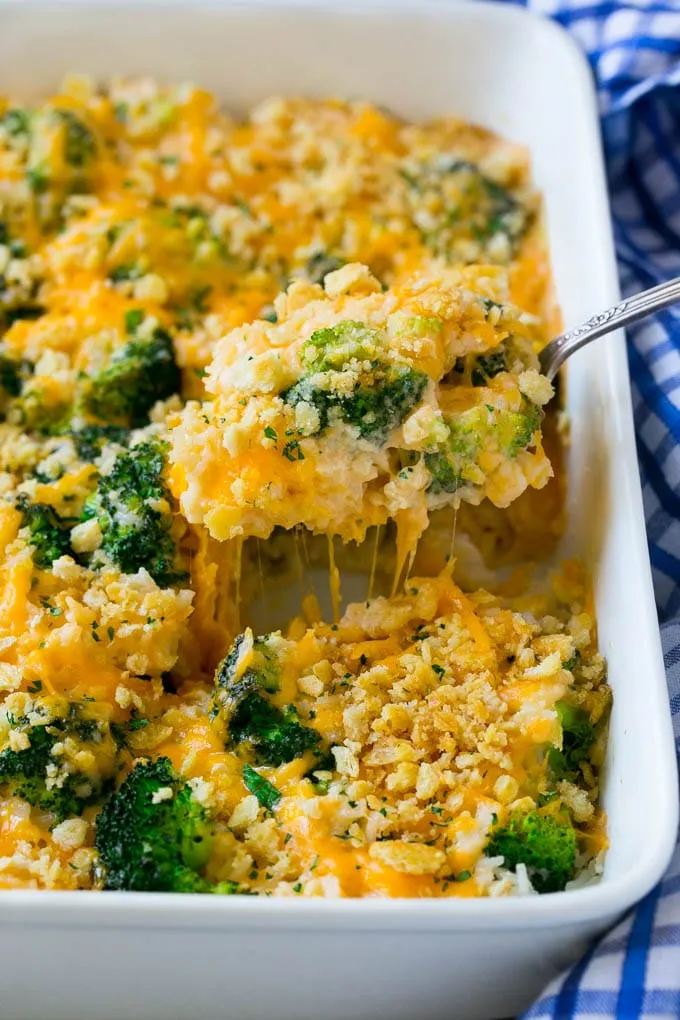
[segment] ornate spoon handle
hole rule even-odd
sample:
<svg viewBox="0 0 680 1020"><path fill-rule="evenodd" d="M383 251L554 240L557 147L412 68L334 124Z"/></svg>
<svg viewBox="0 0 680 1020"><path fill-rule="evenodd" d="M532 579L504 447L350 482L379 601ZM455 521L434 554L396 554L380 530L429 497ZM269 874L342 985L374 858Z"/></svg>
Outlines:
<svg viewBox="0 0 680 1020"><path fill-rule="evenodd" d="M605 311L592 316L588 321L577 327L560 335L548 343L539 355L542 373L552 382L563 362L580 348L603 335L625 326L670 305L680 302L680 276L667 282L632 296Z"/></svg>

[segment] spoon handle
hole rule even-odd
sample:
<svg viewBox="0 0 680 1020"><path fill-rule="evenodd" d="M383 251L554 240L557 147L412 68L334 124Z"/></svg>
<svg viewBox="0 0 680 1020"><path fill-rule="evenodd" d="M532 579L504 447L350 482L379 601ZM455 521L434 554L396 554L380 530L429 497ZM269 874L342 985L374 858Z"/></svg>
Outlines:
<svg viewBox="0 0 680 1020"><path fill-rule="evenodd" d="M605 311L595 315L579 326L560 335L547 344L539 356L542 373L552 382L563 362L573 353L593 340L647 316L665 307L680 302L680 276L627 298Z"/></svg>

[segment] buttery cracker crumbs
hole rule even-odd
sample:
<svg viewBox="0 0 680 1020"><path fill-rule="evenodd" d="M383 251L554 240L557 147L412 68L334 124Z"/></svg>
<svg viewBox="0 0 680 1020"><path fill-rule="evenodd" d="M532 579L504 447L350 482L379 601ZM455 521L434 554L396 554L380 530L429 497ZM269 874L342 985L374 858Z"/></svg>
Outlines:
<svg viewBox="0 0 680 1020"><path fill-rule="evenodd" d="M270 537L261 551L272 577L287 566L277 550L279 528L359 540L370 527L397 521L399 557L435 533L434 517L452 507L481 549L522 533L531 546L553 486L546 432L552 388L538 373L537 353L550 328L549 267L525 150L454 118L413 125L364 101L269 99L237 121L208 92L189 84L165 87L148 78L104 83L72 75L58 94L35 106L0 97L0 847L0 888L149 890L300 897L510 895L561 889L599 870L607 838L598 796L610 697L584 579L570 566L539 599L512 603L483 591L464 593L437 565L393 596L350 606L336 625L323 624L312 599L283 632L258 636L238 622L249 617L254 555L249 536Z"/></svg>
<svg viewBox="0 0 680 1020"><path fill-rule="evenodd" d="M250 759L282 794L272 814L251 795L240 800L228 822L253 865L247 887L258 891L291 894L297 884L306 895L492 895L520 889L519 875L485 852L488 843L520 812L575 825L582 863L596 858L602 813L598 807L597 753L568 782L550 748L566 751L565 711L579 711L581 723L603 724L609 700L603 661L595 650L593 622L570 591L569 606L553 601L552 626L532 612L520 613L488 593L465 596L447 576L409 582L417 594L350 606L336 629L320 623L292 642L275 635L254 640L247 632L241 640L248 653L239 657L239 642L217 674L215 704L237 755ZM283 711L295 729L286 730L283 716L266 744L248 725L248 712L257 713L253 691L269 706L268 692L285 687L292 699ZM277 765L276 738L308 745L302 760ZM320 687L299 682L307 675L324 677ZM222 876L244 881L233 870Z"/></svg>

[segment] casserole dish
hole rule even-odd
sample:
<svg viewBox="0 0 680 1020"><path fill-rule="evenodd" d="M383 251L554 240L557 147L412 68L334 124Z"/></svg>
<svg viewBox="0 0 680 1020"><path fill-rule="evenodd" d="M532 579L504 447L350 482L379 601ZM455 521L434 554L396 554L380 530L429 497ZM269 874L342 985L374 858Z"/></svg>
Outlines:
<svg viewBox="0 0 680 1020"><path fill-rule="evenodd" d="M563 894L498 901L287 901L107 893L101 896L14 892L2 894L2 948L7 974L4 1009L19 1020L48 1014L63 1018L182 1017L330 1017L488 1017L512 1014L523 1007L555 970L658 880L668 860L675 836L677 803L673 748L644 532L624 348L621 338L581 354L569 370L568 408L572 421L567 534L559 555L579 554L593 573L600 632L615 697L605 791L611 846L601 884ZM454 112L530 147L536 184L544 194L555 279L567 326L616 300L615 273L594 98L585 63L559 29L513 8L485 4L445 6L257 6L165 3L85 5L2 3L0 90L30 98L50 91L63 74L74 69L101 76L147 73L162 79L196 78L238 110L273 94L362 94L411 119Z"/></svg>

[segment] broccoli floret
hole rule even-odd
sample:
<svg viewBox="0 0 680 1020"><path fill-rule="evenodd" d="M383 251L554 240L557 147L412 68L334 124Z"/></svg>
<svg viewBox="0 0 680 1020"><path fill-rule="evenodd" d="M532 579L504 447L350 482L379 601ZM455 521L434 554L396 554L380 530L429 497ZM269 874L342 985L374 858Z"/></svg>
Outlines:
<svg viewBox="0 0 680 1020"><path fill-rule="evenodd" d="M7 133L11 138L18 138L27 136L30 132L31 118L31 111L21 108L13 108L6 111L0 119L0 125Z"/></svg>
<svg viewBox="0 0 680 1020"><path fill-rule="evenodd" d="M507 457L514 458L524 449L531 445L535 433L540 426L542 415L541 408L525 399L522 411L502 411L486 405L480 405L455 417L447 418L446 423L449 429L449 436L444 446L425 454L425 463L432 476L428 491L434 494L443 493L454 493L465 484L464 475L465 469L476 463L477 457L486 444L497 443L499 449Z"/></svg>
<svg viewBox="0 0 680 1020"><path fill-rule="evenodd" d="M384 339L378 331L358 321L346 320L331 327L316 330L301 348L301 362L307 373L292 387L280 395L292 407L304 401L315 408L319 418L318 434L322 433L335 417L357 428L361 437L382 444L391 430L400 424L421 398L428 381L426 374L401 365L392 365L384 361ZM356 362L363 364L370 362L371 372L357 382L351 395L330 388L332 380L324 381L323 374L341 372Z"/></svg>
<svg viewBox="0 0 680 1020"><path fill-rule="evenodd" d="M304 402L313 406L318 413L319 423L317 434L323 433L334 416L357 428L361 437L379 444L383 443L391 430L397 427L420 400L429 380L424 373L404 367L390 368L386 377L370 386L360 386L349 396L341 395L314 385L308 378L304 378L282 394L283 400L291 406Z"/></svg>
<svg viewBox="0 0 680 1020"><path fill-rule="evenodd" d="M87 462L92 462L101 455L103 447L108 443L114 443L125 446L129 434L127 429L117 426L88 425L78 429L69 430L67 434L72 438L77 453L80 459Z"/></svg>
<svg viewBox="0 0 680 1020"><path fill-rule="evenodd" d="M130 734L145 729L149 724L150 720L139 715L137 710L133 708L128 720L118 723L115 722L110 724L110 729L112 737L119 749L129 749L128 739Z"/></svg>
<svg viewBox="0 0 680 1020"><path fill-rule="evenodd" d="M167 443L154 441L140 444L117 457L109 474L100 477L96 491L88 498L83 509L82 520L97 519L102 533L101 551L116 563L124 573L134 573L144 567L161 586L182 581L186 575L176 570L176 548L170 532L172 516L157 509L158 500L171 501L170 493L162 477L167 449Z"/></svg>
<svg viewBox="0 0 680 1020"><path fill-rule="evenodd" d="M7 795L19 796L41 810L53 813L58 821L81 813L84 807L96 801L102 792L102 785L93 785L92 781L80 774L68 774L63 781L48 788L48 766L57 767L59 759L52 756L53 745L62 741L69 727L62 719L46 725L36 725L26 731L31 745L26 749L15 751L8 748L0 753L0 784L5 788ZM90 740L96 737L96 723L90 731L75 731L82 740Z"/></svg>
<svg viewBox="0 0 680 1020"><path fill-rule="evenodd" d="M488 413L486 408L474 408L456 418L447 419L446 423L449 429L449 435L445 447L425 454L425 464L431 475L431 481L427 490L433 494L446 493L455 493L466 484L463 477L464 469L474 463L486 434Z"/></svg>
<svg viewBox="0 0 680 1020"><path fill-rule="evenodd" d="M26 159L25 179L33 193L38 196L45 195L51 185L54 189L54 205L60 205L66 194L81 190L85 184L86 170L92 163L96 154L96 141L93 132L72 109L43 108L38 110L13 109L7 112L0 123L5 130L11 142ZM50 218L56 213L54 208L40 207L39 216ZM55 159L57 149L61 158Z"/></svg>
<svg viewBox="0 0 680 1020"><path fill-rule="evenodd" d="M510 191L483 175L477 166L463 159L438 157L417 167L402 169L401 174L407 185L406 197L413 205L414 220L425 198L433 198L432 207L438 209L425 231L421 231L424 243L436 254L457 261L476 261L482 258L505 261L512 256L530 221L530 214ZM470 246L470 241L476 242L478 250Z"/></svg>
<svg viewBox="0 0 680 1020"><path fill-rule="evenodd" d="M133 336L145 318L144 309L134 308L125 312L124 317L125 328L127 333Z"/></svg>
<svg viewBox="0 0 680 1020"><path fill-rule="evenodd" d="M275 693L279 688L279 667L275 652L269 647L266 637L254 638L252 630L248 629L236 638L229 652L218 666L215 675L215 696L218 702L223 694L227 696L227 707L231 702L231 696L237 684L250 690L259 685L266 693ZM245 671L241 667L241 662L250 662Z"/></svg>
<svg viewBox="0 0 680 1020"><path fill-rule="evenodd" d="M507 189L480 174L480 187L482 192L486 216L485 221L476 225L475 236L483 241L491 240L496 234L505 234L513 246L521 237L527 225L527 217L516 199Z"/></svg>
<svg viewBox="0 0 680 1020"><path fill-rule="evenodd" d="M49 176L46 168L43 164L37 166L29 167L26 171L26 177L30 190L37 195L42 195L48 190L49 184Z"/></svg>
<svg viewBox="0 0 680 1020"><path fill-rule="evenodd" d="M26 275L11 268L10 273L0 273L0 333L10 329L14 322L22 320L32 320L40 317L46 310L44 306L38 304L36 299L39 283L31 270ZM22 240L12 239L8 226L4 221L0 221L0 244L9 248L9 252L13 259L22 260L27 256L26 246ZM17 385L20 381L22 372L27 368L28 362L16 363L15 392L7 390L15 397L21 389ZM11 359L4 353L3 357L11 366Z"/></svg>
<svg viewBox="0 0 680 1020"><path fill-rule="evenodd" d="M525 399L523 411L514 412L506 411L498 414L498 432L499 446L510 458L514 458L531 444L534 435L540 426L543 414L539 406Z"/></svg>
<svg viewBox="0 0 680 1020"><path fill-rule="evenodd" d="M358 389L352 396L342 399L341 408L343 419L350 424L357 427L362 437L378 443L384 442L391 430L397 427L420 400L428 382L428 378L424 373L408 368L394 368L388 375L385 381L374 389Z"/></svg>
<svg viewBox="0 0 680 1020"><path fill-rule="evenodd" d="M75 168L82 168L88 165L94 158L96 151L96 144L94 136L90 130L73 111L64 109L54 110L53 115L64 125L64 156L66 163Z"/></svg>
<svg viewBox="0 0 680 1020"><path fill-rule="evenodd" d="M22 526L29 528L29 542L34 547L33 558L35 566L42 569L48 569L55 560L64 555L72 555L70 540L70 528L73 522L61 517L51 505L42 503L29 503L26 497L20 497L16 504L22 515Z"/></svg>
<svg viewBox="0 0 680 1020"><path fill-rule="evenodd" d="M321 736L316 731L300 724L296 710L291 706L280 709L272 705L257 693L249 693L238 703L229 721L229 736L231 745L249 744L252 748L257 764L277 766L302 756L307 750L317 750Z"/></svg>
<svg viewBox="0 0 680 1020"><path fill-rule="evenodd" d="M337 407L338 403L331 393L312 384L308 378L303 378L281 394L282 400L293 408L301 403L309 404L316 410L319 420L319 424L315 434L320 435L328 428L331 409Z"/></svg>
<svg viewBox="0 0 680 1020"><path fill-rule="evenodd" d="M375 361L382 353L381 337L378 331L358 321L352 320L344 320L334 326L315 330L303 345L301 351L301 361L305 368L312 372L340 371L353 360L362 361Z"/></svg>
<svg viewBox="0 0 680 1020"><path fill-rule="evenodd" d="M50 436L61 435L68 430L72 414L72 406L65 403L59 403L51 404L46 401L44 391L38 386L33 388L23 389L21 394L12 406L13 416L18 419L26 430L34 431L42 435Z"/></svg>
<svg viewBox="0 0 680 1020"><path fill-rule="evenodd" d="M22 387L22 364L19 362L1 353L0 358L0 385L7 395L11 397L16 397L20 395Z"/></svg>
<svg viewBox="0 0 680 1020"><path fill-rule="evenodd" d="M447 493L454 494L465 484L460 474L454 467L444 452L439 451L434 453L426 453L424 458L426 466L432 478L428 487L428 491L434 494Z"/></svg>
<svg viewBox="0 0 680 1020"><path fill-rule="evenodd" d="M534 888L542 893L562 890L574 876L577 845L576 834L565 810L559 819L552 813L533 810L528 812L514 811L505 827L495 829L484 853L489 857L504 856L504 866L514 871L519 863L525 864Z"/></svg>
<svg viewBox="0 0 680 1020"><path fill-rule="evenodd" d="M124 424L132 428L142 426L148 422L148 413L155 403L179 392L181 382L180 371L175 360L173 344L170 335L160 328L156 328L148 339L136 338L129 341L114 353L108 366L92 379L84 400L86 410L104 421Z"/></svg>
<svg viewBox="0 0 680 1020"><path fill-rule="evenodd" d="M191 788L174 770L168 757L161 757L154 761L140 760L118 789L107 800L96 819L95 846L106 869L105 888L117 890L191 892L210 892L213 887L200 875L210 855L212 840L211 826L205 809L193 799Z"/></svg>
<svg viewBox="0 0 680 1020"><path fill-rule="evenodd" d="M36 304L27 304L23 305L16 305L13 307L5 309L3 315L5 328L9 329L12 324L17 321L32 321L41 317L46 311L46 307Z"/></svg>
<svg viewBox="0 0 680 1020"><path fill-rule="evenodd" d="M577 777L581 769L581 763L588 758L591 747L595 740L595 731L585 710L560 700L556 706L559 721L562 727L562 748L552 747L548 754L548 765L554 778L560 780L565 779L572 780Z"/></svg>
<svg viewBox="0 0 680 1020"><path fill-rule="evenodd" d="M472 385L476 387L485 386L488 379L493 378L502 372L507 371L506 355L504 349L497 349L486 355L481 355L476 358L471 373L471 379Z"/></svg>
<svg viewBox="0 0 680 1020"><path fill-rule="evenodd" d="M295 707L287 706L282 709L271 704L266 695L278 691L278 667L273 654L263 639L254 640L249 630L237 638L232 648L216 671L213 701L213 717L218 716L227 724L227 744L232 747L243 746L251 751L257 764L277 766L301 756L308 750L319 752L320 736L317 731L300 723ZM248 661L248 666L243 670L242 663Z"/></svg>
<svg viewBox="0 0 680 1020"><path fill-rule="evenodd" d="M142 268L136 263L124 263L112 268L108 274L108 279L114 283L132 281L139 279L144 275Z"/></svg>
<svg viewBox="0 0 680 1020"><path fill-rule="evenodd" d="M311 256L307 262L305 268L305 274L311 283L322 284L328 274L341 268L345 265L345 261L338 257L320 251Z"/></svg>

